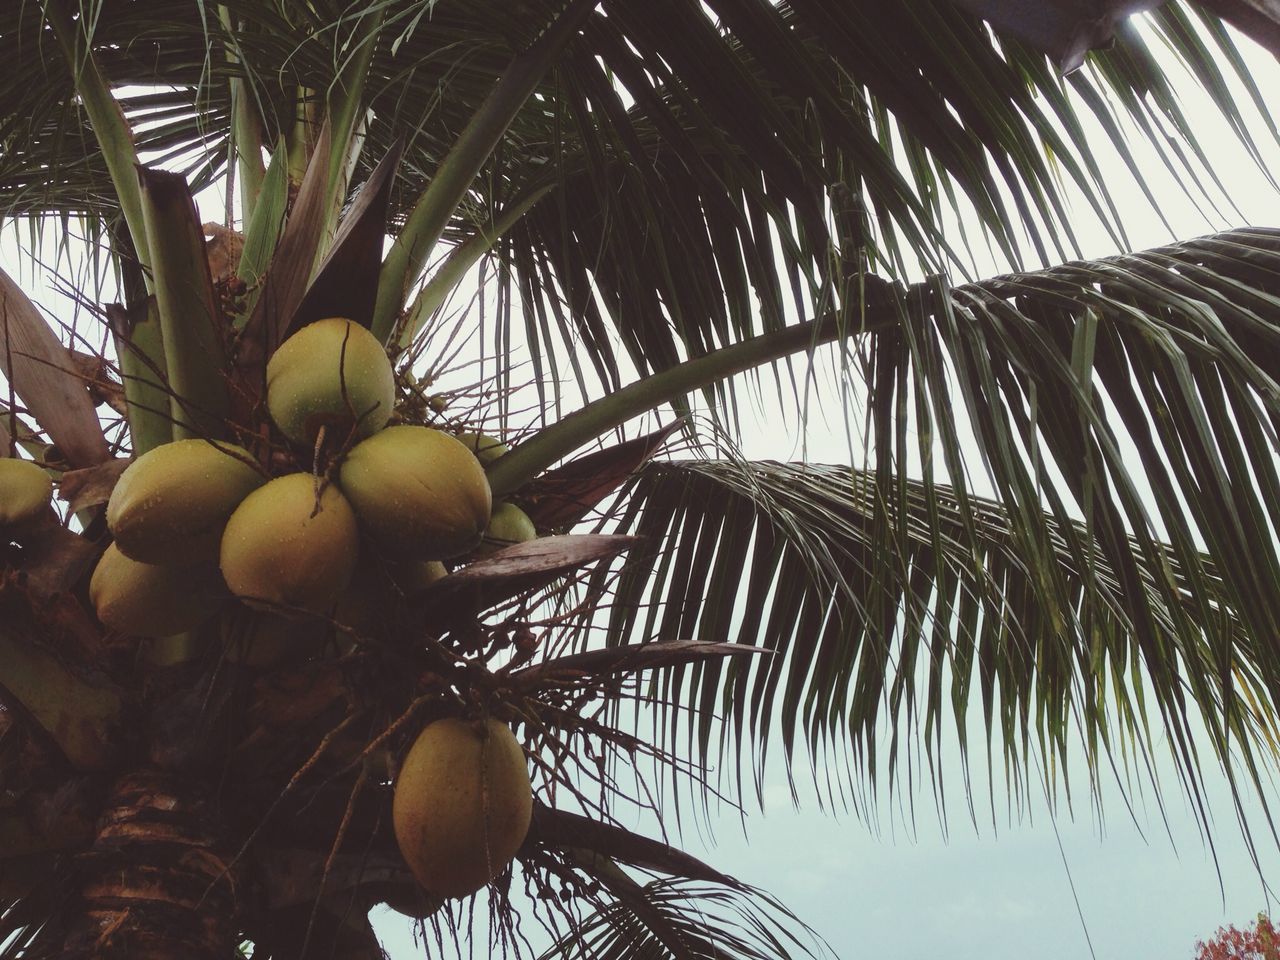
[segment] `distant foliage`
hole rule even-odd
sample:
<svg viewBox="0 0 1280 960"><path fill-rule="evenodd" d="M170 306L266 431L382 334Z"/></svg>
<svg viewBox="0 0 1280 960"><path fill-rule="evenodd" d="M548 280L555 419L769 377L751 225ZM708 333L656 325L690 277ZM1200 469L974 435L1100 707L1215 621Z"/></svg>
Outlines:
<svg viewBox="0 0 1280 960"><path fill-rule="evenodd" d="M1233 925L1219 929L1213 939L1207 942L1197 940L1195 960L1280 960L1280 937L1268 916L1260 911L1254 924L1242 931Z"/></svg>

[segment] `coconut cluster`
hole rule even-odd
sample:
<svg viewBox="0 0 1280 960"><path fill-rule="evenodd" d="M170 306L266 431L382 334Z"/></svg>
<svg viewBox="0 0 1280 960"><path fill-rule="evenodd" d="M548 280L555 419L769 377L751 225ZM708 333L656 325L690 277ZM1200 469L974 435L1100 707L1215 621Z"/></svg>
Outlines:
<svg viewBox="0 0 1280 960"><path fill-rule="evenodd" d="M96 568L89 592L102 623L120 632L157 638L192 629L217 610L228 593L270 615L316 614L334 617L357 633L368 628L387 588L409 596L445 574L441 561L537 536L531 521L508 503L495 510L483 466L507 451L499 441L481 434L453 435L423 426L389 425L395 397L394 375L385 350L365 327L343 318L328 318L308 325L285 341L267 364L267 409L278 430L304 455L325 442L341 450L337 468L324 478L301 471L271 478L245 449L222 442L191 438L162 445L139 457L121 476L108 503L107 522L115 542ZM283 624L253 622L247 631L260 652L244 654L249 663L298 646L296 631ZM373 554L385 582L366 584L355 576L363 552Z"/></svg>
<svg viewBox="0 0 1280 960"><path fill-rule="evenodd" d="M395 393L392 368L382 345L363 327L344 318L330 318L310 324L283 343L266 366L266 408L277 429L295 448L297 462L309 463L326 451L338 451L332 467L322 476L300 471L272 477L244 448L195 438L168 443L143 454L122 473L105 514L113 540L94 570L89 593L99 617L109 628L132 635L161 637L192 630L217 612L228 659L262 667L314 649L317 614L358 635L372 631L393 593L410 597L447 574L443 560L487 555L503 546L537 537L530 518L509 502L494 504L484 468L508 451L498 439L474 432L457 436L421 425L390 425ZM509 728L494 720L442 719L425 727L404 759L395 785L393 819L398 845L432 905L441 898L471 895L503 871L523 842L531 820L532 796L524 752Z"/></svg>
<svg viewBox="0 0 1280 960"><path fill-rule="evenodd" d="M218 555L223 534L230 517L249 494L262 486L267 479L247 450L231 444L200 439L186 439L160 445L135 460L120 476L107 504L106 519L114 540L97 563L90 582L90 597L101 623L118 632L145 637L164 637L191 630L212 616L226 599L226 589L218 570Z"/></svg>

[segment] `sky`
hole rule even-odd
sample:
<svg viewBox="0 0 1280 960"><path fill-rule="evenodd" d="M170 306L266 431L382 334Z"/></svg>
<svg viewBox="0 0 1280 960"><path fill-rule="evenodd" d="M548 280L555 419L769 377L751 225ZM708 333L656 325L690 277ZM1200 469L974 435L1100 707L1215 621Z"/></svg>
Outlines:
<svg viewBox="0 0 1280 960"><path fill-rule="evenodd" d="M725 809L715 818L714 835L692 828L679 839L690 852L745 882L768 890L810 924L840 958L948 956L949 960L999 960L1101 958L1191 958L1196 938L1208 938L1221 923L1243 924L1268 903L1265 881L1280 883L1280 847L1259 830L1259 874L1236 825L1229 791L1219 776L1208 778L1209 808L1216 818L1210 849L1171 769L1164 770L1163 811L1152 800L1135 797L1132 817L1115 786L1103 788L1101 818L1083 791L1070 812L1060 797L1053 814L1043 796L1014 812L1005 808L1006 790L997 779L995 823L983 783L975 783L976 823L970 821L963 800L953 792L944 828L926 789L915 797L914 819L886 797L871 823L848 812L821 813L802 760L798 773L799 810L778 761L767 769L762 807L747 799L746 834L735 812ZM1151 156L1143 166L1177 237L1183 238L1246 222L1280 226L1280 194L1266 182L1191 84L1182 83L1186 109L1202 127L1216 168L1241 210L1205 218ZM786 427L775 412L760 406L749 413L743 444L747 456L848 463L849 450L841 418L813 416L802 433ZM1135 191L1117 191L1133 249L1169 242L1172 237ZM408 921L383 908L377 916L377 928L394 960L425 955L414 943ZM1280 91L1280 71L1274 61L1242 42L1261 88ZM1110 238L1081 219L1083 255L1102 256L1117 252ZM220 219L221 201L216 190L199 199L206 219ZM0 260L11 273L19 271L11 241L1 239ZM36 278L33 298L50 305L49 281ZM1128 177L1100 143L1100 154L1115 177ZM1245 800L1254 827L1264 828L1256 803ZM1002 264L977 262L980 275L998 272ZM1280 152L1272 146L1268 160L1280 172ZM654 826L637 817L637 830Z"/></svg>

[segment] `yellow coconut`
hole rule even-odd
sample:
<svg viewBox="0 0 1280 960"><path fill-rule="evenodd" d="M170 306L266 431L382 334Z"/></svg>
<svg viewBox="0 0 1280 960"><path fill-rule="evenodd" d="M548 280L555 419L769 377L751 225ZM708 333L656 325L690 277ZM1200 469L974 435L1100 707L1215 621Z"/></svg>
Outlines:
<svg viewBox="0 0 1280 960"><path fill-rule="evenodd" d="M458 440L474 453L483 466L487 466L507 453L509 449L505 443L491 436L479 433L466 432L458 435Z"/></svg>
<svg viewBox="0 0 1280 960"><path fill-rule="evenodd" d="M211 566L180 566L147 564L128 558L112 543L104 553L90 578L89 597L101 622L116 632L146 637L166 637L192 629L213 615L227 596L216 569Z"/></svg>
<svg viewBox="0 0 1280 960"><path fill-rule="evenodd" d="M484 471L474 454L452 436L430 428L406 425L389 427L352 448L340 470L338 483L356 511L363 532L390 558L398 560L438 560L464 553L477 545L490 517L491 495Z"/></svg>
<svg viewBox="0 0 1280 960"><path fill-rule="evenodd" d="M26 531L39 522L49 509L53 491L51 477L41 468L31 461L3 456L0 460L0 531L14 534Z"/></svg>
<svg viewBox="0 0 1280 960"><path fill-rule="evenodd" d="M501 872L512 859L525 838L532 816L532 793L523 750L509 728L492 718L482 724L451 718L432 723L423 730L404 759L393 795L393 825L400 850L421 886L430 893L448 897L465 897L481 888Z"/></svg>
<svg viewBox="0 0 1280 960"><path fill-rule="evenodd" d="M252 603L288 609L292 608L319 613L330 609L353 575L358 548L358 532L355 517L348 502L332 484L326 484L318 494L316 477L298 472L272 480L246 497L228 521L221 541L220 564L226 583L234 594Z"/></svg>
<svg viewBox="0 0 1280 960"><path fill-rule="evenodd" d="M273 420L285 435L299 445L312 445L321 426L338 440L345 440L354 426L356 438L368 437L382 428L391 415L395 398L394 374L384 348L366 328L344 318L328 318L309 324L282 343L267 365L267 405Z"/></svg>
<svg viewBox="0 0 1280 960"><path fill-rule="evenodd" d="M234 445L200 439L185 439L157 446L134 461L120 477L108 501L106 518L120 551L132 559L155 564L191 565L216 562L223 530L230 515L249 493L262 485L267 478L256 469L248 452Z"/></svg>
<svg viewBox="0 0 1280 960"><path fill-rule="evenodd" d="M531 519L519 508L507 502L503 502L494 507L489 525L484 533L482 546L477 552L484 555L518 543L526 542L537 538L537 532Z"/></svg>

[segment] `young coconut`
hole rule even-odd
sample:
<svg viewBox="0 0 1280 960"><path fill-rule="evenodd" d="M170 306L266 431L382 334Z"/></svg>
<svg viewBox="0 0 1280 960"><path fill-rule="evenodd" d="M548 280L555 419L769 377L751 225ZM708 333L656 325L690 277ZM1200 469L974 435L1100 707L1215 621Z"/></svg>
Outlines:
<svg viewBox="0 0 1280 960"><path fill-rule="evenodd" d="M473 452L482 465L486 467L510 451L508 446L500 440L485 434L469 432L465 432L458 435L458 440Z"/></svg>
<svg viewBox="0 0 1280 960"><path fill-rule="evenodd" d="M524 751L508 727L492 718L480 724L449 717L426 726L406 755L393 791L393 825L399 848L419 883L427 892L448 897L465 897L480 889L506 868L525 838L532 817L532 795Z"/></svg>
<svg viewBox="0 0 1280 960"><path fill-rule="evenodd" d="M105 550L90 579L89 595L99 620L106 626L120 633L144 637L161 638L191 630L212 616L227 597L216 571L209 566L180 566L147 564L129 558L113 543Z"/></svg>
<svg viewBox="0 0 1280 960"><path fill-rule="evenodd" d="M391 426L353 447L340 468L338 482L358 516L363 532L393 560L441 560L474 549L490 519L491 494L485 473L476 457L456 438L437 430L419 426Z"/></svg>
<svg viewBox="0 0 1280 960"><path fill-rule="evenodd" d="M317 613L327 611L352 578L358 550L358 528L350 505L333 484L325 484L318 494L316 478L309 474L296 473L274 479L247 496L228 520L221 542L220 565L228 587L240 598L275 608L296 608Z"/></svg>
<svg viewBox="0 0 1280 960"><path fill-rule="evenodd" d="M38 524L48 511L53 493L52 482L48 473L33 462L21 459L5 457L0 459L0 533L8 535L19 535L27 532Z"/></svg>
<svg viewBox="0 0 1280 960"><path fill-rule="evenodd" d="M229 444L201 439L184 439L157 446L134 461L120 476L107 504L106 521L121 552L134 560L154 564L186 565L216 562L223 530L231 514L246 496L265 482L266 476L255 468L253 458L242 448Z"/></svg>
<svg viewBox="0 0 1280 960"><path fill-rule="evenodd" d="M395 397L394 373L384 348L367 329L345 318L328 318L311 323L288 338L274 353L267 365L267 406L273 421L290 440L305 447L313 444L321 426L338 441L345 440L354 427L356 439L367 438L385 426L392 413Z"/></svg>
<svg viewBox="0 0 1280 960"><path fill-rule="evenodd" d="M410 561L406 563L387 565L387 571L394 587L403 597L413 597L448 575L448 569L439 561Z"/></svg>
<svg viewBox="0 0 1280 960"><path fill-rule="evenodd" d="M503 502L494 507L489 525L484 532L482 545L476 552L480 555L486 555L517 543L526 542L537 538L537 532L531 519L519 508L509 502Z"/></svg>

